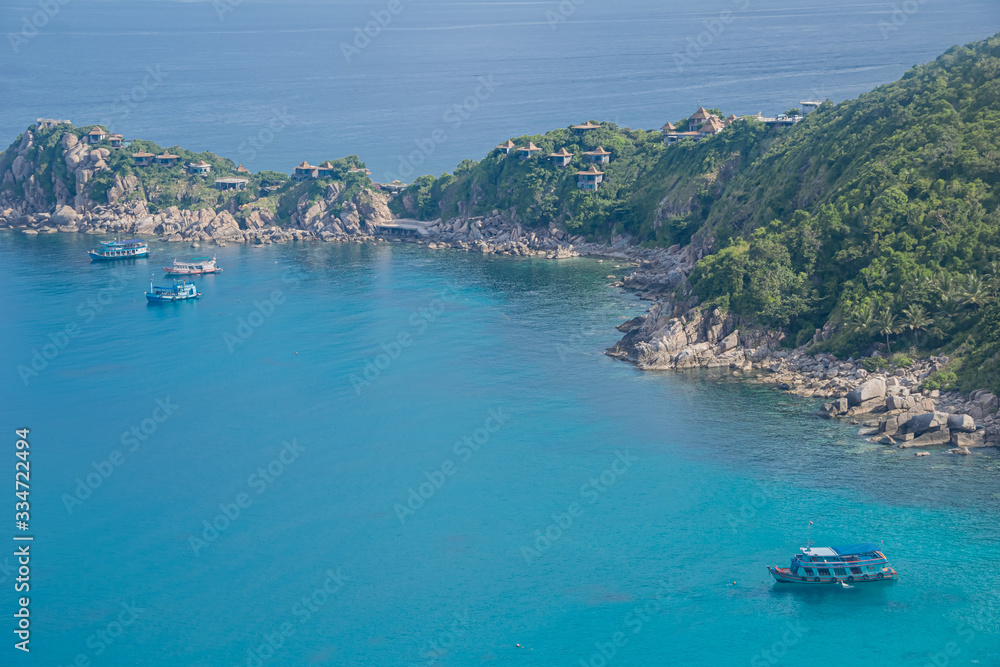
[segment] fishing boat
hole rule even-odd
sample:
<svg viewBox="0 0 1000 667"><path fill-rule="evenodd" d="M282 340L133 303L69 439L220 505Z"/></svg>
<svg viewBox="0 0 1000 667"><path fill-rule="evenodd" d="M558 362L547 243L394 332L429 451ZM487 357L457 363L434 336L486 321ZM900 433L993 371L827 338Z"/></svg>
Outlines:
<svg viewBox="0 0 1000 667"><path fill-rule="evenodd" d="M148 245L142 240L132 239L134 240L115 240L108 242L102 242L100 250L92 250L88 251L93 260L103 260L134 259L148 256Z"/></svg>
<svg viewBox="0 0 1000 667"><path fill-rule="evenodd" d="M186 262L181 260L175 259L172 267L164 267L164 271L169 275L197 275L217 273L221 273L222 269L216 266L216 258L200 257L198 258L193 258Z"/></svg>
<svg viewBox="0 0 1000 667"><path fill-rule="evenodd" d="M874 542L834 547L812 547L800 548L801 553L792 557L790 567L784 568L769 566L768 570L778 583L828 584L887 581L895 579L897 574Z"/></svg>
<svg viewBox="0 0 1000 667"><path fill-rule="evenodd" d="M172 302L196 298L201 296L194 284L186 282L175 283L171 286L165 287L154 286L151 281L150 290L144 294L150 303L168 302Z"/></svg>

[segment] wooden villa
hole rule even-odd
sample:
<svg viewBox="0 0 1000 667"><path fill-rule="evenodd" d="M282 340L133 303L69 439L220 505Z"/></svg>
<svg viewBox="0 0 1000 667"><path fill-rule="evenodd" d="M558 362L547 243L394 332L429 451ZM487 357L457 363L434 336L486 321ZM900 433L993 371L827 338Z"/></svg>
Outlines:
<svg viewBox="0 0 1000 667"><path fill-rule="evenodd" d="M135 166L150 166L153 162L154 154L146 152L140 152L132 155Z"/></svg>
<svg viewBox="0 0 1000 667"><path fill-rule="evenodd" d="M710 117L714 117L703 107L699 107L688 119L688 131L695 131L699 129L701 125L707 121Z"/></svg>
<svg viewBox="0 0 1000 667"><path fill-rule="evenodd" d="M672 123L668 121L660 128L662 133L676 132L676 127Z"/></svg>
<svg viewBox="0 0 1000 667"><path fill-rule="evenodd" d="M578 182L578 188L587 191L597 191L599 184L603 182L604 172L600 171L593 164L587 171L581 171L577 172Z"/></svg>
<svg viewBox="0 0 1000 667"><path fill-rule="evenodd" d="M236 169L236 173L243 174L249 174L251 173L249 169L245 168L241 163Z"/></svg>
<svg viewBox="0 0 1000 667"><path fill-rule="evenodd" d="M327 161L317 167L316 168L316 177L321 178L332 178L335 167L331 162Z"/></svg>
<svg viewBox="0 0 1000 667"><path fill-rule="evenodd" d="M369 177L371 176L371 172L368 168L353 167L348 170L348 173L353 173L351 174L358 173L363 174Z"/></svg>
<svg viewBox="0 0 1000 667"><path fill-rule="evenodd" d="M608 164L610 161L611 152L607 151L600 146L593 151L582 153L591 161L600 164Z"/></svg>
<svg viewBox="0 0 1000 667"><path fill-rule="evenodd" d="M564 146L558 151L549 155L549 159L558 167L564 168L569 165L574 155L573 153L569 153Z"/></svg>
<svg viewBox="0 0 1000 667"><path fill-rule="evenodd" d="M249 180L244 178L232 177L215 178L214 188L221 191L238 190L246 190Z"/></svg>
<svg viewBox="0 0 1000 667"><path fill-rule="evenodd" d="M154 163L159 165L172 166L176 165L180 158L179 154L178 156L165 151L163 154L154 157Z"/></svg>
<svg viewBox="0 0 1000 667"><path fill-rule="evenodd" d="M97 144L106 139L108 135L107 132L99 127L94 127L85 137L86 141L91 144Z"/></svg>
<svg viewBox="0 0 1000 667"><path fill-rule="evenodd" d="M112 148L118 148L122 147L123 143L123 135L119 134L108 134L108 140Z"/></svg>
<svg viewBox="0 0 1000 667"><path fill-rule="evenodd" d="M211 170L211 166L209 163L202 161L193 163L189 163L186 167L187 172L192 175L207 175Z"/></svg>
<svg viewBox="0 0 1000 667"><path fill-rule="evenodd" d="M700 128L699 131L702 136L708 136L716 134L722 131L725 127L722 121L712 115Z"/></svg>
<svg viewBox="0 0 1000 667"><path fill-rule="evenodd" d="M587 132L601 128L601 125L592 123L589 121L581 125L572 126L571 128L576 136L580 137L584 136Z"/></svg>
<svg viewBox="0 0 1000 667"><path fill-rule="evenodd" d="M500 151L503 155L509 155L510 153L516 146L513 141L507 139L507 141L497 146L496 149Z"/></svg>
<svg viewBox="0 0 1000 667"><path fill-rule="evenodd" d="M523 160L528 160L532 158L535 154L542 150L533 143L534 142L529 142L528 146L524 147L521 147L517 149L520 154L520 158Z"/></svg>
<svg viewBox="0 0 1000 667"><path fill-rule="evenodd" d="M301 181L310 179L317 178L318 174L318 167L312 166L308 162L304 161L294 168L293 179Z"/></svg>

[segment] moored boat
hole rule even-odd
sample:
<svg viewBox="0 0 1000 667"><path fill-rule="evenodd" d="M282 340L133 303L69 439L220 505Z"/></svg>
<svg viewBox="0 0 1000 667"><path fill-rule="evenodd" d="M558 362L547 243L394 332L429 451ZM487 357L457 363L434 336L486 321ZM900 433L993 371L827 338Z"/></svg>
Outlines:
<svg viewBox="0 0 1000 667"><path fill-rule="evenodd" d="M216 266L216 258L201 257L199 258L193 258L187 262L175 259L173 267L164 267L164 271L170 275L196 275L217 273L221 273L222 269Z"/></svg>
<svg viewBox="0 0 1000 667"><path fill-rule="evenodd" d="M827 584L886 581L895 580L897 573L874 542L834 547L812 547L800 548L801 553L792 557L790 567L784 568L769 566L768 570L778 583Z"/></svg>
<svg viewBox="0 0 1000 667"><path fill-rule="evenodd" d="M135 239L131 240L115 240L108 242L102 242L100 250L93 250L87 251L93 260L101 260L105 261L110 260L143 258L148 256L148 245L142 240Z"/></svg>
<svg viewBox="0 0 1000 667"><path fill-rule="evenodd" d="M160 287L150 284L150 291L145 293L148 302L171 302L197 298L201 296L194 284L186 282L180 282L168 287Z"/></svg>

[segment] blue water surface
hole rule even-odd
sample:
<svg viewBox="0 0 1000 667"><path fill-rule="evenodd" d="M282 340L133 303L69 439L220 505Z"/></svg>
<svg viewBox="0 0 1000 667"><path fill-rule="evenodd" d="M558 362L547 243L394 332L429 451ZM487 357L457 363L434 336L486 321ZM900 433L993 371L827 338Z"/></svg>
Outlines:
<svg viewBox="0 0 1000 667"><path fill-rule="evenodd" d="M541 132L593 119L649 130L687 117L701 104L735 114L777 114L810 99L841 101L897 79L911 66L932 60L951 46L985 38L1000 29L1000 4L993 0L932 0L832 2L828 0L614 0L493 0L480 2L452 0L207 0L199 2L148 0L0 0L0 145L5 146L38 117L66 118L80 125L103 123L126 136L228 156L254 170L271 169L287 173L303 159L313 163L357 153L379 181L452 171L464 158L479 159L508 137Z"/></svg>
<svg viewBox="0 0 1000 667"><path fill-rule="evenodd" d="M155 242L150 259L112 265L88 262L85 252L96 240L82 235L26 236L5 231L0 237L3 446L14 452L14 428L31 428L32 665L69 665L82 654L96 665L795 665L833 663L859 665L996 665L1000 649L997 609L998 459L994 449L959 458L935 450L929 458L868 443L851 426L812 419L813 403L717 374L644 373L602 354L618 335L613 326L645 306L607 284L624 270L610 261L511 259L393 244L320 244L211 248L226 272L196 279L203 294L199 301L149 307L142 298L152 273L190 248ZM902 575L897 583L801 589L772 583L765 566L780 564L809 540L819 544L877 541ZM9 575L1 608L15 611ZM23 661L9 643L3 662Z"/></svg>

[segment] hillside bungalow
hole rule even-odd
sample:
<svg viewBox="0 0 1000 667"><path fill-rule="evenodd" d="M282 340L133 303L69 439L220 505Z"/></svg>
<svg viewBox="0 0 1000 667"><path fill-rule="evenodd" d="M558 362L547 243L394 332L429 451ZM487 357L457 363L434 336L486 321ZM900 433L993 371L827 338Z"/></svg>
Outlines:
<svg viewBox="0 0 1000 667"><path fill-rule="evenodd" d="M207 175L211 170L211 165L203 161L193 163L189 163L186 167L187 172L192 175Z"/></svg>
<svg viewBox="0 0 1000 667"><path fill-rule="evenodd" d="M181 156L172 154L165 151L163 154L154 157L154 163L159 165L172 166L176 165Z"/></svg>
<svg viewBox="0 0 1000 667"><path fill-rule="evenodd" d="M236 169L236 173L245 174L249 174L251 173L249 169L245 168L241 163Z"/></svg>
<svg viewBox="0 0 1000 667"><path fill-rule="evenodd" d="M119 134L108 134L108 140L112 148L118 148L122 147L123 143L123 135Z"/></svg>
<svg viewBox="0 0 1000 667"><path fill-rule="evenodd" d="M662 128L661 126L661 131L665 134L671 132L676 132L676 127L672 123L668 121Z"/></svg>
<svg viewBox="0 0 1000 667"><path fill-rule="evenodd" d="M565 148L561 148L560 150L549 155L549 158L555 166L564 168L570 164L574 154L568 152Z"/></svg>
<svg viewBox="0 0 1000 667"><path fill-rule="evenodd" d="M816 110L822 105L822 101L810 100L800 101L800 107L803 115L807 115L811 112Z"/></svg>
<svg viewBox="0 0 1000 667"><path fill-rule="evenodd" d="M533 143L534 142L529 142L528 147L521 147L517 149L520 154L520 158L523 160L530 160L534 155L542 150Z"/></svg>
<svg viewBox="0 0 1000 667"><path fill-rule="evenodd" d="M600 146L593 151L582 153L591 161L600 164L608 164L610 161L611 152L607 151Z"/></svg>
<svg viewBox="0 0 1000 667"><path fill-rule="evenodd" d="M725 120L725 125L727 126L738 120L738 117L734 114L730 114Z"/></svg>
<svg viewBox="0 0 1000 667"><path fill-rule="evenodd" d="M134 162L134 166L150 166L153 162L154 156L152 153L144 152L140 152L132 155Z"/></svg>
<svg viewBox="0 0 1000 667"><path fill-rule="evenodd" d="M318 167L312 166L308 162L304 161L294 168L293 179L301 181L302 180L317 178L318 174Z"/></svg>
<svg viewBox="0 0 1000 667"><path fill-rule="evenodd" d="M107 132L99 127L94 127L85 137L86 141L91 144L99 143L107 138Z"/></svg>
<svg viewBox="0 0 1000 667"><path fill-rule="evenodd" d="M600 129L601 126L598 124L594 124L588 121L587 123L580 125L573 126L571 128L576 136L581 137L585 135L589 131Z"/></svg>
<svg viewBox="0 0 1000 667"><path fill-rule="evenodd" d="M725 127L724 123L717 118L713 116L700 127L699 132L702 136L708 136L716 134L722 131Z"/></svg>
<svg viewBox="0 0 1000 667"><path fill-rule="evenodd" d="M249 180L244 178L231 177L215 178L214 188L221 191L236 190L246 190Z"/></svg>
<svg viewBox="0 0 1000 667"><path fill-rule="evenodd" d="M348 170L348 173L360 173L370 177L372 172L366 168L353 167Z"/></svg>
<svg viewBox="0 0 1000 667"><path fill-rule="evenodd" d="M331 162L327 161L320 165L316 169L318 178L332 178L335 167Z"/></svg>
<svg viewBox="0 0 1000 667"><path fill-rule="evenodd" d="M688 120L688 131L694 131L699 129L701 125L709 120L713 115L708 112L704 107L699 107L694 114L691 115Z"/></svg>
<svg viewBox="0 0 1000 667"><path fill-rule="evenodd" d="M513 141L509 140L501 144L496 147L501 153L505 155L509 155L510 153L516 146Z"/></svg>
<svg viewBox="0 0 1000 667"><path fill-rule="evenodd" d="M665 141L668 145L677 143L682 140L690 138L696 141L700 140L704 135L698 131L690 131L688 132L676 132L668 133L665 138Z"/></svg>
<svg viewBox="0 0 1000 667"><path fill-rule="evenodd" d="M598 170L595 166L591 165L589 169L585 171L581 171L577 172L578 182L578 188L587 191L597 191L599 184L603 182L604 172Z"/></svg>

